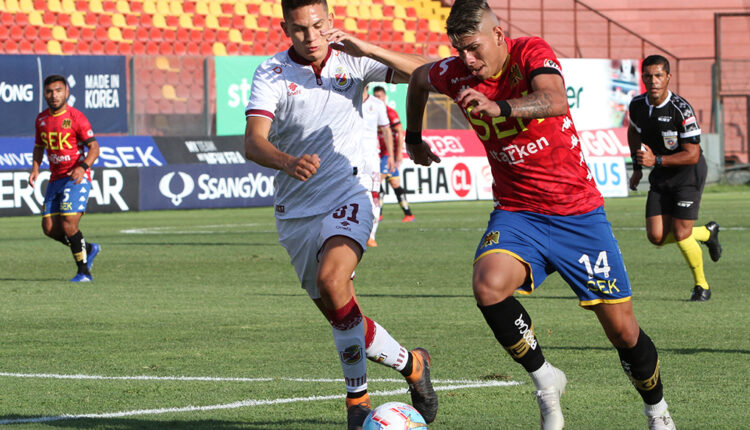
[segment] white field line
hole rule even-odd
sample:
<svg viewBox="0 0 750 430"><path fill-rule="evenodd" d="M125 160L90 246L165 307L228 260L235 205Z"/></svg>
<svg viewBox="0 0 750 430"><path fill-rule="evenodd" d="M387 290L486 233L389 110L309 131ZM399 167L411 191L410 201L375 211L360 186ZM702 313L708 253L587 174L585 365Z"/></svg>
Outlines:
<svg viewBox="0 0 750 430"><path fill-rule="evenodd" d="M253 400L249 399L231 403L201 406L193 406L153 409L145 409L93 414L63 415L1 420L0 425L49 422L56 421L82 419L100 419L147 415L232 409L247 407L340 399L344 398L344 393L335 395ZM144 376L122 377L111 377L92 375L21 374L2 372L0 376L29 378L116 380L168 380L191 381L235 381L262 382L276 380L282 380L302 382L343 382L343 379L324 378L320 379L300 378L224 378L202 377L158 377ZM520 385L518 381L483 381L461 380L434 380L434 384L449 384L433 386L436 391ZM407 393L405 388L395 390L370 392L371 396L389 396ZM376 378L370 382L403 382L403 379Z"/></svg>

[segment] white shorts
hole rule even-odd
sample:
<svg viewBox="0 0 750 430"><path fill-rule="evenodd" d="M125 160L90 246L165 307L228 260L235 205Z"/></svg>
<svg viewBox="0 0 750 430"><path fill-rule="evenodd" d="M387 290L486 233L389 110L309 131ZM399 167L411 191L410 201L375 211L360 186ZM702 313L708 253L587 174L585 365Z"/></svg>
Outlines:
<svg viewBox="0 0 750 430"><path fill-rule="evenodd" d="M282 219L277 219L276 224L280 243L287 251L303 288L313 300L321 297L317 287L318 254L326 240L334 236L345 236L355 240L366 252L366 244L373 226L371 197L368 192L361 192L344 199L332 212L304 218Z"/></svg>

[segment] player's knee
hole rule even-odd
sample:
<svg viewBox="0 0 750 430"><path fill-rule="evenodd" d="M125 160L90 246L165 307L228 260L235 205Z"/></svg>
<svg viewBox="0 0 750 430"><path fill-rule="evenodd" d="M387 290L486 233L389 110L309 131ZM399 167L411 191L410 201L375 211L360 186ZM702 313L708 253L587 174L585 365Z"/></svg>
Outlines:
<svg viewBox="0 0 750 430"><path fill-rule="evenodd" d="M611 327L608 333L607 333L612 345L618 348L631 348L636 345L640 331L638 324L619 324L619 325Z"/></svg>
<svg viewBox="0 0 750 430"><path fill-rule="evenodd" d="M663 243L664 237L661 233L649 232L647 232L647 237L650 243L651 243L655 245L660 245Z"/></svg>
<svg viewBox="0 0 750 430"><path fill-rule="evenodd" d="M519 285L512 285L513 283L510 276L500 271L481 271L475 271L473 278L473 293L478 304L484 306L492 305L501 301L512 295L515 290Z"/></svg>

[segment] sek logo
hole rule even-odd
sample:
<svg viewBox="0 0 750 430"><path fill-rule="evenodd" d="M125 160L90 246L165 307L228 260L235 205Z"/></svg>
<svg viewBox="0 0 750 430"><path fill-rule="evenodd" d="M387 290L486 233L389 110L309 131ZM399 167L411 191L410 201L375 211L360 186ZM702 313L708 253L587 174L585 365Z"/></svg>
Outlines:
<svg viewBox="0 0 750 430"><path fill-rule="evenodd" d="M453 190L457 196L462 198L468 195L472 188L472 182L471 173L468 167L462 163L457 163L451 173L451 183Z"/></svg>

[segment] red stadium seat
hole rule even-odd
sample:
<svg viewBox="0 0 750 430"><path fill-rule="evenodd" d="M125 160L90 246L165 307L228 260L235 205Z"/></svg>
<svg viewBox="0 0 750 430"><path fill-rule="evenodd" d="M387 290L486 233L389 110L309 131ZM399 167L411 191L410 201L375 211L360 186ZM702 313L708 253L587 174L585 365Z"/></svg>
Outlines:
<svg viewBox="0 0 750 430"><path fill-rule="evenodd" d="M31 41L37 38L37 28L33 26L29 25L28 25L24 27L23 32L23 38Z"/></svg>
<svg viewBox="0 0 750 430"><path fill-rule="evenodd" d="M137 24L141 27L147 28L149 29L153 27L153 19L151 15L146 14L142 14L141 16L140 14L139 24Z"/></svg>
<svg viewBox="0 0 750 430"><path fill-rule="evenodd" d="M240 50L239 54L242 55L253 55L253 45L247 44L244 44L240 45Z"/></svg>
<svg viewBox="0 0 750 430"><path fill-rule="evenodd" d="M174 53L173 49L172 48L172 42L171 42L164 41L159 44L159 55L173 55Z"/></svg>
<svg viewBox="0 0 750 430"><path fill-rule="evenodd" d="M135 55L144 55L146 52L146 46L144 42L140 40L137 40L133 42L132 47L132 54Z"/></svg>
<svg viewBox="0 0 750 430"><path fill-rule="evenodd" d="M255 15L255 16L259 15L260 9L260 8L259 4L253 3L249 3L247 6L247 13L250 15Z"/></svg>
<svg viewBox="0 0 750 430"><path fill-rule="evenodd" d="M78 54L83 55L87 55L91 53L90 45L89 41L83 40L79 40L75 46L75 52Z"/></svg>
<svg viewBox="0 0 750 430"><path fill-rule="evenodd" d="M67 38L73 40L77 40L80 36L80 29L77 27L71 26L66 27ZM39 37L45 40L49 40L52 36L51 29L44 27L39 29ZM47 37L47 30L49 30L49 37Z"/></svg>
<svg viewBox="0 0 750 430"><path fill-rule="evenodd" d="M4 26L8 27L14 24L15 20L14 15L10 13L4 12L0 12L0 23Z"/></svg>
<svg viewBox="0 0 750 430"><path fill-rule="evenodd" d="M163 36L163 40L166 41L170 42L170 43L176 40L176 30L172 29L164 29L162 34Z"/></svg>
<svg viewBox="0 0 750 430"><path fill-rule="evenodd" d="M18 44L18 52L22 54L30 54L34 53L33 51L33 47L32 43L28 40L23 39L25 40L21 40Z"/></svg>
<svg viewBox="0 0 750 430"><path fill-rule="evenodd" d="M227 43L226 45L226 49L227 55L238 55L239 53L239 44L235 43Z"/></svg>
<svg viewBox="0 0 750 430"><path fill-rule="evenodd" d="M57 25L57 15L53 12L49 11L45 11L43 15L43 21L45 25Z"/></svg>
<svg viewBox="0 0 750 430"><path fill-rule="evenodd" d="M135 37L134 39L139 41L146 42L149 40L149 30L145 28L141 27L138 27L135 32Z"/></svg>
<svg viewBox="0 0 750 430"><path fill-rule="evenodd" d="M84 21L87 26L89 26L94 27L98 25L98 16L94 13L90 12L85 14Z"/></svg>
<svg viewBox="0 0 750 430"><path fill-rule="evenodd" d="M198 28L202 28L206 26L205 20L205 16L201 15L194 15L193 20L193 26Z"/></svg>
<svg viewBox="0 0 750 430"><path fill-rule="evenodd" d="M132 28L123 28L122 31L122 39L126 41L133 41L136 37L135 30ZM70 31L68 34L69 38L74 38L70 35Z"/></svg>
<svg viewBox="0 0 750 430"><path fill-rule="evenodd" d="M151 56L159 54L158 53L159 49L159 45L157 41L149 41L146 45L146 54Z"/></svg>
<svg viewBox="0 0 750 430"><path fill-rule="evenodd" d="M118 55L123 55L127 56L132 54L132 43L124 42L119 42L118 45Z"/></svg>
<svg viewBox="0 0 750 430"><path fill-rule="evenodd" d="M57 17L57 24L66 27L70 26L71 22L71 20L70 15L69 15L65 13L59 13Z"/></svg>
<svg viewBox="0 0 750 430"><path fill-rule="evenodd" d="M132 0L128 2L132 14L138 14L142 12L143 10L143 3L140 1L134 0Z"/></svg>
<svg viewBox="0 0 750 430"><path fill-rule="evenodd" d="M197 42L189 42L187 46L187 54L193 56L200 55L200 47Z"/></svg>
<svg viewBox="0 0 750 430"><path fill-rule="evenodd" d="M95 39L103 43L109 38L108 33L108 27L97 27L95 31Z"/></svg>
<svg viewBox="0 0 750 430"><path fill-rule="evenodd" d="M76 44L72 42L68 41L65 41L61 43L62 53L68 55L75 54Z"/></svg>
<svg viewBox="0 0 750 430"><path fill-rule="evenodd" d="M177 41L179 42L174 43L173 48L174 54L180 56L185 55L187 52L187 44L184 42Z"/></svg>
<svg viewBox="0 0 750 430"><path fill-rule="evenodd" d="M9 31L7 27L3 25L0 25L0 43L4 41L9 38Z"/></svg>
<svg viewBox="0 0 750 430"><path fill-rule="evenodd" d="M119 43L111 40L109 40L104 43L104 54L107 55L117 55L118 53L119 47Z"/></svg>
<svg viewBox="0 0 750 430"><path fill-rule="evenodd" d="M93 28L92 28L85 27L81 29L80 36L79 38L85 41L92 41L96 39L96 34Z"/></svg>
<svg viewBox="0 0 750 430"><path fill-rule="evenodd" d="M200 55L207 56L212 56L213 54L213 42L205 41L207 42L202 42L200 45Z"/></svg>
<svg viewBox="0 0 750 430"><path fill-rule="evenodd" d="M104 27L107 29L111 26L113 25L112 20L112 15L100 14L98 17L98 25Z"/></svg>
<svg viewBox="0 0 750 430"><path fill-rule="evenodd" d="M225 44L229 41L229 38L228 31L224 30L217 30L215 39L213 40L216 41L221 42Z"/></svg>
<svg viewBox="0 0 750 430"><path fill-rule="evenodd" d="M163 40L162 31L161 29L155 27L151 27L149 31L149 40L154 41L158 41L156 42Z"/></svg>
<svg viewBox="0 0 750 430"><path fill-rule="evenodd" d="M42 54L46 54L47 52L47 43L42 40L38 39L34 41L33 46L33 52L35 53Z"/></svg>
<svg viewBox="0 0 750 430"><path fill-rule="evenodd" d="M190 39L190 30L182 27L177 30L176 35L176 41L181 42L188 42Z"/></svg>
<svg viewBox="0 0 750 430"><path fill-rule="evenodd" d="M23 40L24 36L24 27L23 27L19 25L12 25L10 28L9 35L10 39L17 41Z"/></svg>
<svg viewBox="0 0 750 430"><path fill-rule="evenodd" d="M196 2L192 1L185 1L182 6L183 12L186 13L191 14L195 13L196 7Z"/></svg>
<svg viewBox="0 0 750 430"><path fill-rule="evenodd" d="M23 26L29 24L29 19L27 13L18 12L14 14L14 19L16 24L19 25ZM20 50L20 45L19 48Z"/></svg>
<svg viewBox="0 0 750 430"><path fill-rule="evenodd" d="M7 39L4 44L3 48L5 53L12 54L18 53L18 44L15 40L11 39Z"/></svg>

